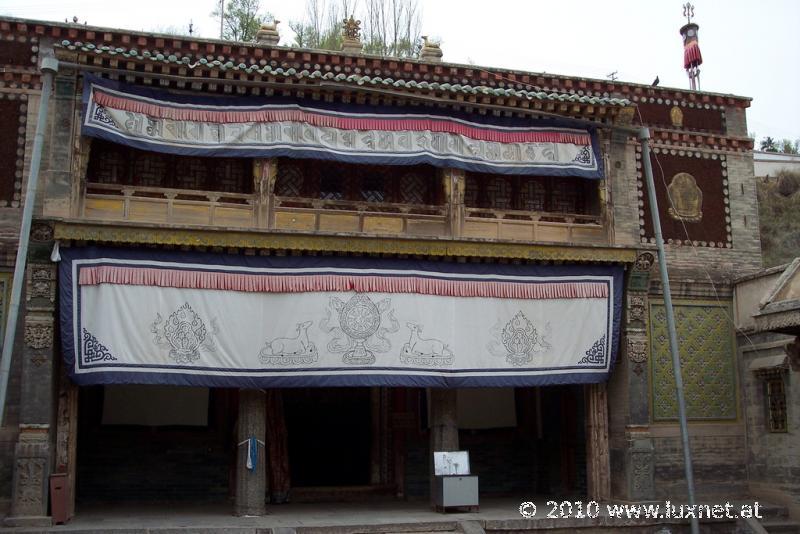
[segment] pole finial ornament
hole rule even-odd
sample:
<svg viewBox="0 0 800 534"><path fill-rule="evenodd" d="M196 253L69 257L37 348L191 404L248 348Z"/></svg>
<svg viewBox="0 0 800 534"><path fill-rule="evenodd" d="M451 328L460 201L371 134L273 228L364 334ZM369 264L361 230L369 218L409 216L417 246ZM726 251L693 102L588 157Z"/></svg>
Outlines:
<svg viewBox="0 0 800 534"><path fill-rule="evenodd" d="M689 2L687 2L687 3L683 5L683 14L687 19L687 23L691 23L692 16L693 18L694 16L694 6Z"/></svg>

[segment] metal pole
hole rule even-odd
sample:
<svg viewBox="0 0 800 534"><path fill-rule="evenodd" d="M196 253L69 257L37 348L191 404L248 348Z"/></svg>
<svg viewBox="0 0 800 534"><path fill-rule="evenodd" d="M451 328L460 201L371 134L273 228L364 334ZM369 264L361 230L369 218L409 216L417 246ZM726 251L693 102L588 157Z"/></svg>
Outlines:
<svg viewBox="0 0 800 534"><path fill-rule="evenodd" d="M9 309L2 349L2 358L0 362L0 427L3 423L12 355L15 337L28 251L29 237L38 181L44 135L47 124L48 107L53 85L54 75L58 70L58 61L53 57L43 57L41 62L42 80L42 88L28 180L25 193L19 240L16 257Z"/></svg>
<svg viewBox="0 0 800 534"><path fill-rule="evenodd" d="M688 504L692 507L695 503L694 482L686 413L686 409L679 351L670 286L667 270L666 260L652 170L649 142L650 134L648 128L642 128L639 132L639 139L642 145L642 155L644 170L648 191L648 196L658 253L659 267L662 283L671 355L675 379L682 443L683 447L685 474L688 492ZM699 534L699 524L696 517L691 517L691 534Z"/></svg>
<svg viewBox="0 0 800 534"><path fill-rule="evenodd" d="M220 0L220 40L223 40L223 34L224 14L225 0Z"/></svg>

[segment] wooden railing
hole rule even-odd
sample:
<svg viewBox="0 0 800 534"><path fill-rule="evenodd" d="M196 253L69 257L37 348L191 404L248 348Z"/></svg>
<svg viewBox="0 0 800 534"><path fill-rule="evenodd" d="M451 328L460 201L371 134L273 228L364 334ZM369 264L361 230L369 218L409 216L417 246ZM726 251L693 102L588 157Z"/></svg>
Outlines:
<svg viewBox="0 0 800 534"><path fill-rule="evenodd" d="M608 243L607 231L601 215L592 215L514 210L501 210L474 208L465 208L465 214L461 236L502 240L516 240L540 242L577 243Z"/></svg>
<svg viewBox="0 0 800 534"><path fill-rule="evenodd" d="M238 228L259 228L308 232L380 234L415 237L432 237L477 238L511 241L600 244L609 243L608 230L601 215L592 215L471 208L450 209L449 205L417 205L360 201L325 200L294 197L266 196L260 201L258 195L191 190L88 183L80 212L85 219Z"/></svg>
<svg viewBox="0 0 800 534"><path fill-rule="evenodd" d="M229 227L257 227L255 195L193 190L88 183L82 211L85 218L176 224L186 224Z"/></svg>
<svg viewBox="0 0 800 534"><path fill-rule="evenodd" d="M275 196L273 206L272 227L276 229L333 232L354 232L436 237L449 235L447 216L447 205L416 205L359 201L325 200Z"/></svg>

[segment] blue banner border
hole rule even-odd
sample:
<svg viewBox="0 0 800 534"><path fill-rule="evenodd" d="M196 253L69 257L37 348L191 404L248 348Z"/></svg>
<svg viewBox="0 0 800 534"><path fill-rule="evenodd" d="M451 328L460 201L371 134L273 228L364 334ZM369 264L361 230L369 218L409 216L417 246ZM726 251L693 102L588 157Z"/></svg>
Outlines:
<svg viewBox="0 0 800 534"><path fill-rule="evenodd" d="M596 129L568 119L537 119L473 114L433 107L401 107L349 104L273 96L268 97L189 95L142 87L106 79L86 73L84 78L81 134L143 150L179 155L202 157L282 157L338 161L346 163L362 163L404 166L409 165L428 164L441 168L456 168L473 172L485 172L508 175L576 177L590 179L601 179L605 178L604 163L600 150ZM576 128L589 133L591 138L591 147L597 166L595 170L549 167L529 167L492 166L422 153L401 157L361 154L357 155L339 154L325 150L313 150L300 147L272 147L259 149L222 146L218 148L200 147L192 148L128 138L88 123L91 88L92 84L145 97L174 103L225 106L255 106L269 104L293 104L317 108L321 110L355 113L382 113L388 116L420 113L464 120L486 126L561 128Z"/></svg>

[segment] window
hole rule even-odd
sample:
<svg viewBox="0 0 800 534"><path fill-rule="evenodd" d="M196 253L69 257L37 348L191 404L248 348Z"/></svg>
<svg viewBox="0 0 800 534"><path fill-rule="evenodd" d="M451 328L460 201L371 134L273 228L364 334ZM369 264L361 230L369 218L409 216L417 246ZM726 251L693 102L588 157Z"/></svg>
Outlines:
<svg viewBox="0 0 800 534"><path fill-rule="evenodd" d="M443 197L439 191L441 185L436 168L427 165L397 166L367 165L303 159L280 158L278 162L275 194L280 197L288 197L356 202L432 205L439 203Z"/></svg>
<svg viewBox="0 0 800 534"><path fill-rule="evenodd" d="M595 181L575 177L546 177L512 176L468 172L466 176L465 193L465 203L467 207L491 210L509 210L547 212L569 214L595 215L599 214L599 200Z"/></svg>
<svg viewBox="0 0 800 534"><path fill-rule="evenodd" d="M767 427L770 432L788 432L786 397L783 377L781 373L775 373L767 377L765 381L767 408Z"/></svg>
<svg viewBox="0 0 800 534"><path fill-rule="evenodd" d="M97 139L92 142L87 173L87 182L94 183L120 185L139 187L153 187L249 194L253 193L252 160L247 158L217 158L173 155L144 151Z"/></svg>

